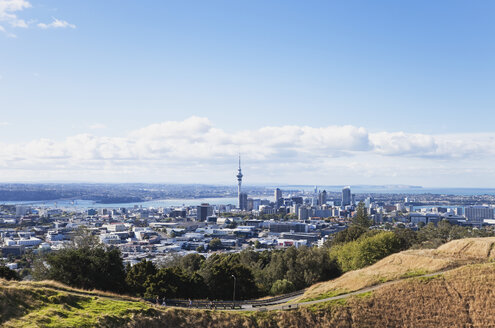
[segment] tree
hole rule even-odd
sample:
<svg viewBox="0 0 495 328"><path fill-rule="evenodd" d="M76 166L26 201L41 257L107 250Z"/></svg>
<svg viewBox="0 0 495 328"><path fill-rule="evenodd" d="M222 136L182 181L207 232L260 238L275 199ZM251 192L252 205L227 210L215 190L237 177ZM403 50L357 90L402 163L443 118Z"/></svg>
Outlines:
<svg viewBox="0 0 495 328"><path fill-rule="evenodd" d="M331 258L336 260L343 272L359 269L368 265L370 265L391 254L401 250L401 240L392 232L380 232L372 236L363 236L357 240L344 244L337 245L331 248L330 253Z"/></svg>
<svg viewBox="0 0 495 328"><path fill-rule="evenodd" d="M125 273L120 251L118 249L106 250L101 247L90 248L86 246L82 248L67 248L47 255L44 262L48 265L40 264L38 270L42 270L43 274L33 275L39 279L43 278L55 280L77 288L90 289L97 289L116 292L122 292L126 290Z"/></svg>
<svg viewBox="0 0 495 328"><path fill-rule="evenodd" d="M352 220L353 224L360 227L367 228L371 225L371 221L368 217L365 207L365 205L363 202L359 202L356 212L356 213Z"/></svg>
<svg viewBox="0 0 495 328"><path fill-rule="evenodd" d="M326 246L329 247L336 244L345 243L350 242L356 240L363 234L368 231L368 229L364 227L357 225L351 225L351 226L347 228L344 230L338 232L334 235L333 239L329 239L326 243Z"/></svg>
<svg viewBox="0 0 495 328"><path fill-rule="evenodd" d="M68 245L68 247L73 248L88 248L103 247L99 240L97 236L92 233L86 226L79 226L74 232Z"/></svg>
<svg viewBox="0 0 495 328"><path fill-rule="evenodd" d="M156 267L151 261L144 260L136 264L130 268L127 272L126 279L125 279L128 286L133 293L142 297L146 291L145 283L149 277L155 275L158 271Z"/></svg>
<svg viewBox="0 0 495 328"><path fill-rule="evenodd" d="M153 299L157 297L162 298L204 298L207 294L207 288L202 277L195 272L191 275L179 267L161 268L156 274L148 278L144 285L146 289L145 296Z"/></svg>
<svg viewBox="0 0 495 328"><path fill-rule="evenodd" d="M293 283L286 279L281 279L283 280L278 280L273 284L271 289L270 292L272 295L277 295L289 293L295 291L295 287Z"/></svg>
<svg viewBox="0 0 495 328"><path fill-rule="evenodd" d="M411 247L415 244L417 243L417 232L409 228L397 228L393 230L393 231L398 238L399 238L401 246L399 247L403 250L407 249Z"/></svg>
<svg viewBox="0 0 495 328"><path fill-rule="evenodd" d="M193 254L188 254L180 258L179 263L178 263L181 268L192 274L200 269L202 264L205 260L205 257L200 255L196 253L191 253Z"/></svg>
<svg viewBox="0 0 495 328"><path fill-rule="evenodd" d="M0 278L2 278L8 280L20 280L20 278L19 274L15 271L11 269L6 266L0 265Z"/></svg>
<svg viewBox="0 0 495 328"><path fill-rule="evenodd" d="M208 287L211 298L228 300L232 298L233 288L233 280L232 275L236 276L236 299L250 299L258 296L258 289L255 283L252 271L246 266L240 263L238 254L234 254L227 256L220 256L215 254L207 259L204 263L199 273L203 278Z"/></svg>
<svg viewBox="0 0 495 328"><path fill-rule="evenodd" d="M213 251L221 248L222 244L220 239L218 238L213 238L209 243L209 249L213 250Z"/></svg>

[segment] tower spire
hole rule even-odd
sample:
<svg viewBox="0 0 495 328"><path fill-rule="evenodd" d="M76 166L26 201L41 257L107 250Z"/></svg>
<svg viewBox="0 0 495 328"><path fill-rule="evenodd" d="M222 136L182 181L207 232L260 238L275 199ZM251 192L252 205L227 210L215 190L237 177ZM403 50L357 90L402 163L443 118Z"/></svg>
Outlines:
<svg viewBox="0 0 495 328"><path fill-rule="evenodd" d="M239 163L238 172L236 176L237 177L238 187L238 205L239 209L243 209L244 205L242 199L242 192L241 188L243 175L241 169L241 158L239 153L239 157L238 159Z"/></svg>

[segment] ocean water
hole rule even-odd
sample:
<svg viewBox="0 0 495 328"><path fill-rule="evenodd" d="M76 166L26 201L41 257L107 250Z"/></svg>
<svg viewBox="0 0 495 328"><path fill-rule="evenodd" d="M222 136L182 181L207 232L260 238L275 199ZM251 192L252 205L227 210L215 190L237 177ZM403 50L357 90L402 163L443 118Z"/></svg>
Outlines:
<svg viewBox="0 0 495 328"><path fill-rule="evenodd" d="M118 203L102 204L87 200L67 200L45 201L8 201L0 202L0 204L11 205L27 205L39 207L59 208L66 209L110 208L132 208L135 206L140 206L144 208L174 207L199 205L202 203L208 203L212 205L226 205L230 204L234 205L237 204L237 197L229 197L227 198L206 198L184 199L169 199L127 203Z"/></svg>
<svg viewBox="0 0 495 328"><path fill-rule="evenodd" d="M429 188L406 186L407 187L395 186L354 186L350 185L352 193L367 193L412 194L434 194L457 195L464 195L468 196L473 195L495 195L495 188ZM317 186L318 190L324 190L332 192L341 192L344 186L327 186L321 185ZM283 186L278 188L283 190L286 189L312 191L315 186Z"/></svg>
<svg viewBox="0 0 495 328"><path fill-rule="evenodd" d="M144 208L174 207L187 206L195 206L204 203L208 203L212 205L233 205L237 204L237 197L217 197L215 198L196 198L155 200L142 202L120 203L101 204L88 200L67 200L45 201L0 201L0 204L11 205L28 205L40 207L71 209L106 208L131 208L135 206L140 206ZM383 186L351 186L352 193L378 193L401 194L427 194L466 195L466 196L475 195L495 195L495 188L433 188L411 187ZM280 190L299 190L310 191L314 190L314 186L280 186ZM335 192L340 192L343 186L318 186L318 190L325 190ZM260 197L273 200L272 196Z"/></svg>

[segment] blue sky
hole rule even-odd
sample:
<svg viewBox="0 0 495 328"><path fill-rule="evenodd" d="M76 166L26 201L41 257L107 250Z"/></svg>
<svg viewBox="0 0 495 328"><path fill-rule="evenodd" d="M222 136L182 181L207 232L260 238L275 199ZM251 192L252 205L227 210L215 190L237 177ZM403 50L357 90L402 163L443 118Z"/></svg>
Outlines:
<svg viewBox="0 0 495 328"><path fill-rule="evenodd" d="M493 120L495 73L495 1L484 1L95 1L0 0L0 147L0 180L27 180L138 181L228 183L232 178L230 167L238 150L245 154L247 171L251 170L251 183L278 183L375 184L398 183L432 186L490 187L495 180L491 163L495 158Z"/></svg>

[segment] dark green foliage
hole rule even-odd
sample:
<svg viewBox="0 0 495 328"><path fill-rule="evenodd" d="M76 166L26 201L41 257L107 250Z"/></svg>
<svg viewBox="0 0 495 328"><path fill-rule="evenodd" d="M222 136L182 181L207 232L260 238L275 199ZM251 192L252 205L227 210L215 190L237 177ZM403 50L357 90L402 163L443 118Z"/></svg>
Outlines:
<svg viewBox="0 0 495 328"><path fill-rule="evenodd" d="M178 265L180 267L190 273L192 273L198 271L201 267L204 261L205 261L205 257L195 253L191 253L179 258Z"/></svg>
<svg viewBox="0 0 495 328"><path fill-rule="evenodd" d="M411 247L415 244L417 243L418 237L417 232L409 228L397 228L393 230L393 231L400 241L400 248L403 250L407 249Z"/></svg>
<svg viewBox="0 0 495 328"><path fill-rule="evenodd" d="M20 278L19 274L15 271L5 266L1 265L0 266L0 278L2 278L8 280L20 280Z"/></svg>
<svg viewBox="0 0 495 328"><path fill-rule="evenodd" d="M71 248L63 249L57 252L48 254L45 259L47 265L45 267L45 278L55 280L77 288L90 289L96 289L117 292L124 292L126 289L124 267L119 249L106 250L99 247L92 248L86 247L81 248Z"/></svg>
<svg viewBox="0 0 495 328"><path fill-rule="evenodd" d="M157 297L164 298L204 298L207 296L208 292L207 288L201 276L196 273L190 274L184 270L178 267L161 268L155 275L149 276L144 285L146 289L145 296L149 298L153 298Z"/></svg>
<svg viewBox="0 0 495 328"><path fill-rule="evenodd" d="M368 231L368 229L364 227L356 225L352 225L346 229L338 232L335 234L333 238L328 240L326 244L329 248L329 246L337 244L350 242L356 240L364 233Z"/></svg>
<svg viewBox="0 0 495 328"><path fill-rule="evenodd" d="M360 202L357 207L355 216L353 217L352 221L353 225L354 225L366 228L370 227L372 224L371 220L369 219L365 208L365 204L362 202Z"/></svg>
<svg viewBox="0 0 495 328"><path fill-rule="evenodd" d="M240 253L241 262L246 264L252 271L255 277L256 283L261 293L265 295L270 293L274 283L278 280L286 279L292 283L296 289L302 289L316 282L330 279L339 276L340 272L336 263L330 259L326 248L306 247L302 247L298 249L293 246L285 250L257 252L249 251L244 251Z"/></svg>
<svg viewBox="0 0 495 328"><path fill-rule="evenodd" d="M213 250L218 250L222 245L221 240L218 238L213 238L209 243L209 249L215 251Z"/></svg>
<svg viewBox="0 0 495 328"><path fill-rule="evenodd" d="M150 261L144 260L138 263L131 267L127 271L126 282L131 292L136 295L143 296L146 290L145 283L149 277L155 275L158 271L155 265Z"/></svg>
<svg viewBox="0 0 495 328"><path fill-rule="evenodd" d="M231 299L233 292L233 280L232 275L236 276L236 299L248 299L258 297L258 290L251 270L240 262L238 253L226 256L220 256L215 254L206 260L199 273L203 278L210 291L210 298L219 299Z"/></svg>
<svg viewBox="0 0 495 328"><path fill-rule="evenodd" d="M419 248L435 248L451 240L472 237L485 237L494 235L492 231L481 229L475 229L451 224L446 220L442 220L436 226L431 222L420 229L417 233L417 237L416 244L412 247Z"/></svg>

